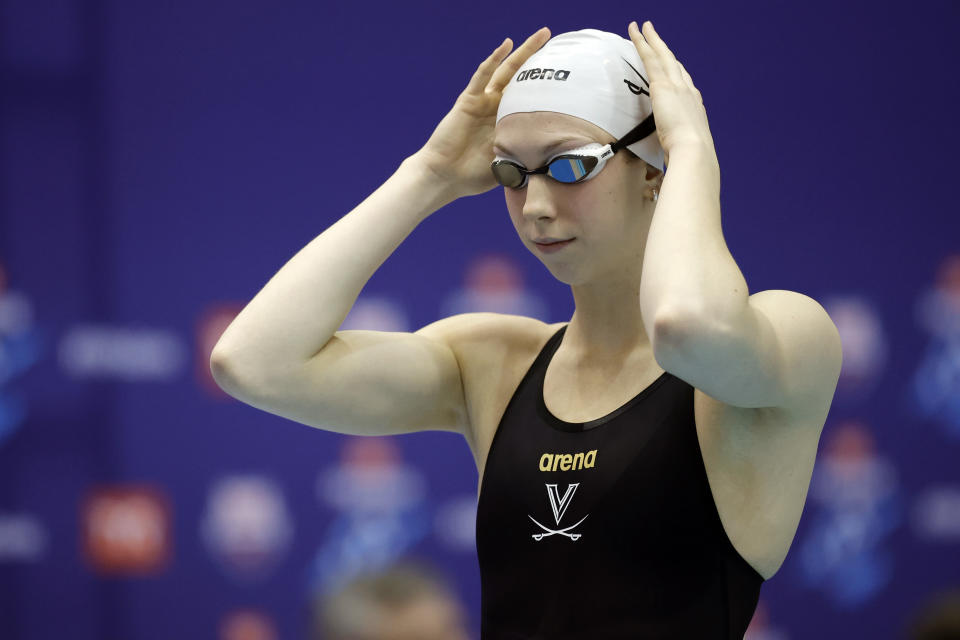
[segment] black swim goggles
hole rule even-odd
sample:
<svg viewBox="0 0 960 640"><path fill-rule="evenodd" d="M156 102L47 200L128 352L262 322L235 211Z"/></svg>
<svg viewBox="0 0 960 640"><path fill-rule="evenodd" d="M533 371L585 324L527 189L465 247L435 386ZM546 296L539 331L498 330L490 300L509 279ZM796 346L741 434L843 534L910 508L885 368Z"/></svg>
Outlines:
<svg viewBox="0 0 960 640"><path fill-rule="evenodd" d="M591 179L597 175L616 152L646 137L655 131L654 117L652 112L646 119L616 142L605 144L595 142L563 153L553 157L545 166L530 171L516 162L497 156L491 164L491 169L497 182L505 187L522 188L526 186L528 174L545 174L557 181L566 184L574 184Z"/></svg>

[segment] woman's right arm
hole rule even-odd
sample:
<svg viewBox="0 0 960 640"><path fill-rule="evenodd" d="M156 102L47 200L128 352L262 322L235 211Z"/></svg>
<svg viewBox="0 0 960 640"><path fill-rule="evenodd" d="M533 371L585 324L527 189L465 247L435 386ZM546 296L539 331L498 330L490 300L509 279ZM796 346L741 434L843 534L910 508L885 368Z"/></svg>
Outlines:
<svg viewBox="0 0 960 640"><path fill-rule="evenodd" d="M227 393L258 408L311 425L347 433L378 434L433 428L463 430L465 420L459 370L450 348L441 341L416 334L369 331L337 331L371 276L420 222L453 199L415 155L404 160L396 172L368 198L297 252L268 282L228 326L211 353L211 370L216 381Z"/></svg>
<svg viewBox="0 0 960 640"><path fill-rule="evenodd" d="M369 278L419 223L442 206L460 197L484 192L498 186L490 170L496 113L503 89L525 60L549 39L549 29L539 29L506 58L513 43L508 38L482 62L448 114L440 122L424 147L402 162L397 171L368 198L301 249L267 283L226 329L211 353L211 370L216 381L227 393L251 405L309 425L343 433L378 435L429 429L467 431L468 421L459 366L450 343L456 335L476 333L479 321L489 328L493 314L464 314L440 320L414 333L366 331L337 331Z"/></svg>

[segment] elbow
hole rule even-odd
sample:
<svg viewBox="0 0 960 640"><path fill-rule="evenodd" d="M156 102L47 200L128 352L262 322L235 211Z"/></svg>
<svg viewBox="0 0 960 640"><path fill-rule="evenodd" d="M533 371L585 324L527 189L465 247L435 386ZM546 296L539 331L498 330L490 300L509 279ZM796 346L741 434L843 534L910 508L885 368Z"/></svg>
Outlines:
<svg viewBox="0 0 960 640"><path fill-rule="evenodd" d="M214 381L225 393L237 399L245 401L253 391L261 387L263 383L262 376L257 372L262 372L265 368L254 365L244 364L235 354L222 351L215 348L211 354L209 362L210 371Z"/></svg>
<svg viewBox="0 0 960 640"><path fill-rule="evenodd" d="M246 359L243 353L219 351L215 348L211 354L209 361L209 368L214 381L225 393L240 401L257 406L286 386L289 379L289 368L279 368L268 365L259 360Z"/></svg>
<svg viewBox="0 0 960 640"><path fill-rule="evenodd" d="M222 352L214 349L210 356L209 365L210 371L214 381L222 390L230 395L235 395L236 383L236 377L234 373L234 367L226 355Z"/></svg>
<svg viewBox="0 0 960 640"><path fill-rule="evenodd" d="M692 314L673 311L658 314L653 323L653 333L650 337L651 345L654 357L661 368L669 371L678 358L682 355L684 348L689 342L689 337L702 331L702 323Z"/></svg>

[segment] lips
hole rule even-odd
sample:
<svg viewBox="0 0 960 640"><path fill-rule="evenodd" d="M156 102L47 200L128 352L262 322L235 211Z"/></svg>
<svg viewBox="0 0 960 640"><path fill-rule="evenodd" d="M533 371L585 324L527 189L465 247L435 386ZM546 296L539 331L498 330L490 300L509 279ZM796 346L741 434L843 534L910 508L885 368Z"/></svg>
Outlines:
<svg viewBox="0 0 960 640"><path fill-rule="evenodd" d="M553 253L561 250L573 242L576 238L570 238L572 239L558 241L554 241L546 243L535 242L535 245L538 250L544 253Z"/></svg>

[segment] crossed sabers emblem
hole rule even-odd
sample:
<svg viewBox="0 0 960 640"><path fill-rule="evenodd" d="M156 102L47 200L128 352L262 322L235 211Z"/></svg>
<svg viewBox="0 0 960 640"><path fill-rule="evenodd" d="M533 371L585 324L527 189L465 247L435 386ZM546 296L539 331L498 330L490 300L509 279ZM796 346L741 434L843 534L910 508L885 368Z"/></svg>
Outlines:
<svg viewBox="0 0 960 640"><path fill-rule="evenodd" d="M546 484L548 496L553 512L558 527L562 518L571 501L579 483L568 484L567 489L562 498L558 495L557 484ZM532 534L532 538L536 541L557 534L565 536L574 541L578 540L582 535L578 533L569 533L570 530L576 527L584 521L587 516L585 516L578 522L562 529L551 529L545 526L528 514L528 517L536 524L544 530L544 532Z"/></svg>

